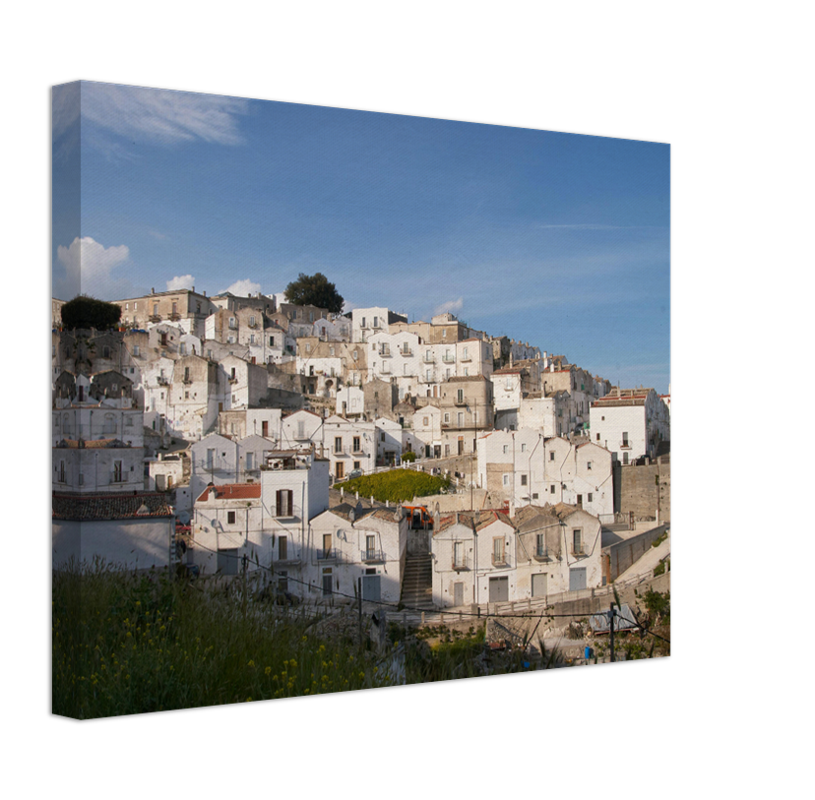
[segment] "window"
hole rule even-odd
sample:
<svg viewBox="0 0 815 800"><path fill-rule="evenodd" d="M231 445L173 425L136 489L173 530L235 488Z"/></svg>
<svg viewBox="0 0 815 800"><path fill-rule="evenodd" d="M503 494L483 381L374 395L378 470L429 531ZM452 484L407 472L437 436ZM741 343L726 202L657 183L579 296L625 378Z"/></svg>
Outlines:
<svg viewBox="0 0 815 800"><path fill-rule="evenodd" d="M270 336L269 339L269 346L274 346L275 344L275 338L274 336Z"/></svg>
<svg viewBox="0 0 815 800"><path fill-rule="evenodd" d="M334 448L334 452L337 453L341 453L342 451L342 437L335 437Z"/></svg>
<svg viewBox="0 0 815 800"><path fill-rule="evenodd" d="M323 535L322 558L326 559L332 557L332 534L328 533Z"/></svg>
<svg viewBox="0 0 815 800"><path fill-rule="evenodd" d="M229 328L231 329L235 329L236 327L236 320L234 317L230 317L229 320Z"/></svg>
<svg viewBox="0 0 815 800"><path fill-rule="evenodd" d="M505 564L505 555L504 548L505 542L502 536L493 540L493 562L496 564Z"/></svg>
<svg viewBox="0 0 815 800"><path fill-rule="evenodd" d="M120 459L113 462L113 473L112 482L123 482L123 463Z"/></svg>
<svg viewBox="0 0 815 800"><path fill-rule="evenodd" d="M464 564L464 542L454 542L454 551L453 555L454 561L454 568L463 568Z"/></svg>
<svg viewBox="0 0 815 800"><path fill-rule="evenodd" d="M297 439L301 439L305 438L304 429L304 420L298 420L297 425Z"/></svg>
<svg viewBox="0 0 815 800"><path fill-rule="evenodd" d="M288 517L293 516L293 491L291 490L282 489L276 491L276 502L277 512L276 516L281 517Z"/></svg>
<svg viewBox="0 0 815 800"><path fill-rule="evenodd" d="M623 453L623 464L626 465L629 463L629 454L630 453L627 452Z"/></svg>
<svg viewBox="0 0 815 800"><path fill-rule="evenodd" d="M375 316L373 318L373 327L376 328L378 327L378 318L379 317Z"/></svg>
<svg viewBox="0 0 815 800"><path fill-rule="evenodd" d="M366 535L366 547L365 554L367 560L373 560L376 556L376 539L375 535Z"/></svg>
<svg viewBox="0 0 815 800"><path fill-rule="evenodd" d="M380 440L381 442L385 442L386 438L385 432L384 431L380 433Z"/></svg>
<svg viewBox="0 0 815 800"><path fill-rule="evenodd" d="M361 452L361 438L356 435L353 439L353 452ZM357 463L359 462L354 462Z"/></svg>
<svg viewBox="0 0 815 800"><path fill-rule="evenodd" d="M227 514L227 523L231 525L236 523L236 512L234 511L229 511Z"/></svg>
<svg viewBox="0 0 815 800"><path fill-rule="evenodd" d="M596 436L596 441L600 441L600 433L597 433Z"/></svg>
<svg viewBox="0 0 815 800"><path fill-rule="evenodd" d="M582 506L583 498L581 494L578 494L577 497L577 504L578 506Z"/></svg>
<svg viewBox="0 0 815 800"><path fill-rule="evenodd" d="M532 499L535 500L536 500L539 498L539 494L537 493L533 493L532 495Z"/></svg>
<svg viewBox="0 0 815 800"><path fill-rule="evenodd" d="M179 345L179 354L184 355L186 355L186 344L182 341Z"/></svg>
<svg viewBox="0 0 815 800"><path fill-rule="evenodd" d="M427 417L423 417L423 425L426 426L429 424L429 418Z"/></svg>
<svg viewBox="0 0 815 800"><path fill-rule="evenodd" d="M450 414L447 412L445 412L444 417L444 423L449 424L450 420Z"/></svg>
<svg viewBox="0 0 815 800"><path fill-rule="evenodd" d="M587 463L587 470L591 470L592 468L592 463L593 462L589 461Z"/></svg>
<svg viewBox="0 0 815 800"><path fill-rule="evenodd" d="M527 486L527 480L528 478L527 474L522 474L521 477L521 485L523 486Z"/></svg>
<svg viewBox="0 0 815 800"><path fill-rule="evenodd" d="M573 553L576 555L582 555L584 552L583 548L582 533L582 529L573 529Z"/></svg>
<svg viewBox="0 0 815 800"><path fill-rule="evenodd" d="M553 484L551 485L550 486L550 494L554 495L556 491L556 488L554 484Z"/></svg>
<svg viewBox="0 0 815 800"><path fill-rule="evenodd" d="M462 412L458 412L457 417L457 423L458 427L463 427L464 425L464 413Z"/></svg>
<svg viewBox="0 0 815 800"><path fill-rule="evenodd" d="M502 479L503 477L503 486L507 487L508 485L509 487L510 479L510 475L508 474L503 474Z"/></svg>
<svg viewBox="0 0 815 800"><path fill-rule="evenodd" d="M503 444L503 453L506 454L507 454L509 450L509 446L505 444L504 446Z"/></svg>
<svg viewBox="0 0 815 800"><path fill-rule="evenodd" d="M209 470L213 469L214 463L215 449L208 449L206 453L206 468Z"/></svg>
<svg viewBox="0 0 815 800"><path fill-rule="evenodd" d="M550 461L554 461L555 459L555 455L554 451L550 451Z"/></svg>
<svg viewBox="0 0 815 800"><path fill-rule="evenodd" d="M526 443L522 443L521 446L521 452L525 452L527 447Z"/></svg>
<svg viewBox="0 0 815 800"><path fill-rule="evenodd" d="M547 557L547 550L544 533L538 533L536 541L536 555L539 557Z"/></svg>
<svg viewBox="0 0 815 800"><path fill-rule="evenodd" d="M442 330L442 338L447 338L447 330L446 328Z"/></svg>
<svg viewBox="0 0 815 800"><path fill-rule="evenodd" d="M134 345L133 350L134 357L135 356L140 356L140 349L139 345Z"/></svg>
<svg viewBox="0 0 815 800"><path fill-rule="evenodd" d="M246 467L248 471L254 469L254 453L249 451L246 455Z"/></svg>
<svg viewBox="0 0 815 800"><path fill-rule="evenodd" d="M254 316L250 316L249 322L250 326L254 327L256 324L256 317Z"/></svg>
<svg viewBox="0 0 815 800"><path fill-rule="evenodd" d="M463 402L463 389L459 388L457 391L457 402L460 402L459 403Z"/></svg>
<svg viewBox="0 0 815 800"><path fill-rule="evenodd" d="M622 446L624 447L628 447L629 445L628 432L623 432L622 435Z"/></svg>
<svg viewBox="0 0 815 800"><path fill-rule="evenodd" d="M589 503L593 502L593 495L592 493L588 493L587 496L587 502Z"/></svg>

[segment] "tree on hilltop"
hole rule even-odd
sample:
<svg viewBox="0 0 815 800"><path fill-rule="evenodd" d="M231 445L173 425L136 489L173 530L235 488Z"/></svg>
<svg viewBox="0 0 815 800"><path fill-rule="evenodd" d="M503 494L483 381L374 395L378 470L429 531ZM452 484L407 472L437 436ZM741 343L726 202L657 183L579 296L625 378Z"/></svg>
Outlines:
<svg viewBox="0 0 815 800"><path fill-rule="evenodd" d="M78 295L63 305L61 309L61 317L64 330L85 329L94 329L101 331L117 328L121 317L122 310L120 306L113 303L109 303L86 295Z"/></svg>
<svg viewBox="0 0 815 800"><path fill-rule="evenodd" d="M288 302L297 305L313 305L317 307L326 309L332 313L340 313L343 307L344 299L337 291L334 283L330 283L324 274L318 272L311 276L300 273L297 280L288 284L285 291L285 295Z"/></svg>

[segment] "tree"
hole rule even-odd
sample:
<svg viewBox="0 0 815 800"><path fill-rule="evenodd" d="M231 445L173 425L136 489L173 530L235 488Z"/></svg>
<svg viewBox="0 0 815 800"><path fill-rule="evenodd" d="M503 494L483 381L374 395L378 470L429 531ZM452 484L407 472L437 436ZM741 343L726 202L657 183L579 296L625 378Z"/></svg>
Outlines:
<svg viewBox="0 0 815 800"><path fill-rule="evenodd" d="M311 276L300 273L297 280L288 284L285 291L287 302L297 305L312 305L326 309L332 313L340 313L344 303L344 298L337 292L335 284L329 282L325 275L319 272Z"/></svg>
<svg viewBox="0 0 815 800"><path fill-rule="evenodd" d="M106 302L86 295L78 295L63 305L61 309L61 316L64 329L68 330L93 328L100 331L114 328L118 326L122 311L121 307L115 304Z"/></svg>

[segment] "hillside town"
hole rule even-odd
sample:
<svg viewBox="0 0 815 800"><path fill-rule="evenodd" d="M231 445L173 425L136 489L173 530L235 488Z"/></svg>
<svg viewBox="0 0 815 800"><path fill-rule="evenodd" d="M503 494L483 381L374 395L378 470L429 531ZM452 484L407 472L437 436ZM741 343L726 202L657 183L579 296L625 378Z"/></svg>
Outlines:
<svg viewBox="0 0 815 800"><path fill-rule="evenodd" d="M386 307L356 308L335 314L324 308L287 302L286 294L239 296L182 289L116 300L122 315L114 330L67 328L61 321L62 300L52 300L52 499L54 568L96 558L126 570L180 569L194 576L259 576L264 587L286 602L338 608L363 601L425 619L552 603L593 614L608 607L611 590L647 585L670 567L670 396L642 386L616 386L561 354L473 328L450 312L417 321ZM347 481L396 470L421 472L447 481L439 493L396 503L362 495Z"/></svg>

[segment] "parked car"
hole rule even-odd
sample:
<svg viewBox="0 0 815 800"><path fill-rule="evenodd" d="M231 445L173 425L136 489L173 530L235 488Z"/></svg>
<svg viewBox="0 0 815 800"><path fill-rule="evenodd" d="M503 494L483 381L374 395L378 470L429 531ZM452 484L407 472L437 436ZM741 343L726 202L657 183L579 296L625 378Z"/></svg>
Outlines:
<svg viewBox="0 0 815 800"><path fill-rule="evenodd" d="M354 469L356 470L353 470L348 474L347 479L351 479L358 478L363 476L363 472L358 469Z"/></svg>

